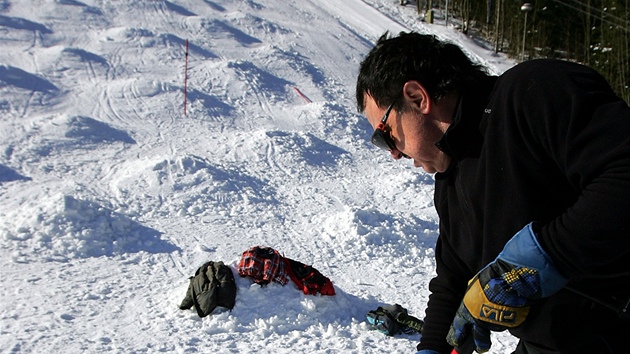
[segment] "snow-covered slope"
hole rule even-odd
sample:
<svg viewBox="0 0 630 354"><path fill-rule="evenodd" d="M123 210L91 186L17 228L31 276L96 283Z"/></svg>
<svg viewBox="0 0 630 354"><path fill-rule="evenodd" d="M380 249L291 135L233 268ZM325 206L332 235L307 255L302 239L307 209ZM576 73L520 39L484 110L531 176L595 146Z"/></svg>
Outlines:
<svg viewBox="0 0 630 354"><path fill-rule="evenodd" d="M386 337L365 325L365 313L384 303L399 303L422 318L434 269L433 246L438 231L432 202L433 178L405 162L396 163L369 145L370 125L355 110L354 85L359 63L383 31L417 30L461 43L472 56L498 73L512 65L452 29L420 22L413 6L401 7L396 0L173 0L131 1L97 0L0 0L0 275L0 351L13 353L190 352L249 353L373 353L414 352L417 336ZM305 296L291 285L261 287L239 277L236 308L199 319L194 311L179 311L191 275L205 260L223 261L234 268L242 252L255 245L272 246L289 257L314 266L333 281L338 292L335 297ZM503 353L515 343L510 337L498 336L492 353ZM184 110L185 41L189 42L186 116Z"/></svg>

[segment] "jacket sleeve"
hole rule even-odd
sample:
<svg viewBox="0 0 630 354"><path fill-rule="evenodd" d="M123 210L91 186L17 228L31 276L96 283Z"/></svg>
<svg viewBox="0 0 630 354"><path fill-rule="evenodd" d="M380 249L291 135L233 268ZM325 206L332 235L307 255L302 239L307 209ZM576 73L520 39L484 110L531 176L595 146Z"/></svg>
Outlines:
<svg viewBox="0 0 630 354"><path fill-rule="evenodd" d="M424 325L422 329L421 343L417 347L418 350L425 349L430 349L438 351L441 353L450 353L452 348L446 341L446 337L457 310L465 292L470 273L462 263L453 251L452 247L448 244L446 234L445 236L442 230L436 244L436 266L437 276L430 281L429 288L431 292L425 314ZM453 268L459 266L459 270ZM448 262L444 261L448 258Z"/></svg>
<svg viewBox="0 0 630 354"><path fill-rule="evenodd" d="M538 236L540 242L562 272L574 279L590 278L599 279L630 275L630 264L627 260L630 253L630 170L630 110L625 102L614 94L607 82L591 68L571 64L571 70L566 70L568 63L546 62L542 65L524 67L535 69L523 76L529 78L521 81L510 95L515 103L514 110L523 128L525 148L531 150L533 158L550 159L552 164L564 177L576 197L557 217L544 224Z"/></svg>
<svg viewBox="0 0 630 354"><path fill-rule="evenodd" d="M181 310L185 310L190 309L193 305L194 303L192 297L192 279L195 277L190 277L189 280L189 285L187 289L186 294L179 307Z"/></svg>

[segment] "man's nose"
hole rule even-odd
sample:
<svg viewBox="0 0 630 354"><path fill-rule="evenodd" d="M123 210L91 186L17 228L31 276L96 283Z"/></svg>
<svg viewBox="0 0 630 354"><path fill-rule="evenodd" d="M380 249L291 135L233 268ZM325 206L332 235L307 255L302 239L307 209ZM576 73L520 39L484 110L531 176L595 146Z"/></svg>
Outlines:
<svg viewBox="0 0 630 354"><path fill-rule="evenodd" d="M401 159L404 155L403 153L396 149L392 149L394 150L390 150L390 153L393 159L397 160Z"/></svg>

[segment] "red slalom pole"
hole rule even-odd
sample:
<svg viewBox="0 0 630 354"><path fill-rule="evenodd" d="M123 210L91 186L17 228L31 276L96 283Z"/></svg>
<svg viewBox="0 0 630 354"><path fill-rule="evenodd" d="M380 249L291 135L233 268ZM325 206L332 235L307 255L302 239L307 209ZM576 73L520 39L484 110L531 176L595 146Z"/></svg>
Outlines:
<svg viewBox="0 0 630 354"><path fill-rule="evenodd" d="M186 39L185 50L185 68L184 87L184 115L186 116L187 96L187 77L188 57L188 49L189 45L188 43L188 39Z"/></svg>
<svg viewBox="0 0 630 354"><path fill-rule="evenodd" d="M313 102L301 92L298 88L294 86L295 91L308 103L309 103Z"/></svg>

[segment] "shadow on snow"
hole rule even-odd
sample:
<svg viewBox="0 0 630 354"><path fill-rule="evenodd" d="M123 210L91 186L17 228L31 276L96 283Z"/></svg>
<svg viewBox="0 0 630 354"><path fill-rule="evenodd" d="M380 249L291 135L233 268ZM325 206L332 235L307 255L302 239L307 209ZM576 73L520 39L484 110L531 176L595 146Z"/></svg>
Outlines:
<svg viewBox="0 0 630 354"><path fill-rule="evenodd" d="M4 165L0 164L0 185L5 182L17 181L19 180L28 181L32 180L32 178L24 176L18 173L14 170Z"/></svg>
<svg viewBox="0 0 630 354"><path fill-rule="evenodd" d="M38 92L49 93L60 90L56 86L49 81L15 67L4 65L0 65L0 81L13 86L24 89Z"/></svg>

